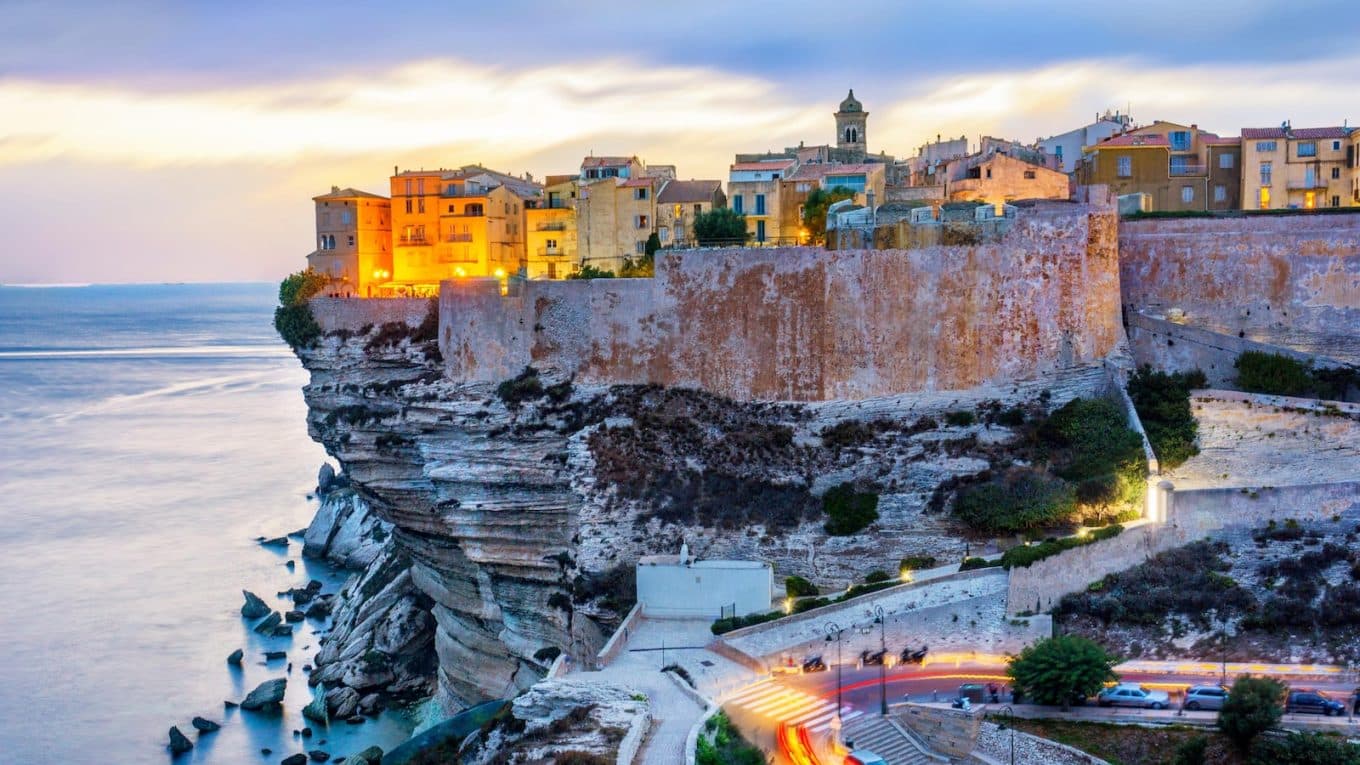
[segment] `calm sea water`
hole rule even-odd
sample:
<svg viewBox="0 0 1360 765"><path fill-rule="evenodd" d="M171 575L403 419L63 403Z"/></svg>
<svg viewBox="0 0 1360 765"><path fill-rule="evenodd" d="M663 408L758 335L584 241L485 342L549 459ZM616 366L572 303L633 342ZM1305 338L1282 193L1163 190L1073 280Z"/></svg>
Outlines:
<svg viewBox="0 0 1360 765"><path fill-rule="evenodd" d="M315 509L307 494L325 454L306 434L301 388L307 375L271 328L275 286L251 284L0 288L0 626L0 752L8 763L166 763L167 728L176 723L198 746L176 763L276 763L288 754L316 747L344 756L375 742L387 748L408 736L410 724L395 714L358 726L341 725L305 741L292 734L305 724L298 711L311 696L301 669L318 650L317 625L304 623L291 639L256 637L239 615L242 587L256 592L281 611L287 603L275 593L317 577L333 592L345 575L302 559L297 541L284 553L260 548L254 537L282 535L305 526ZM259 681L289 676L288 707L280 718L224 709L223 700L239 701ZM223 730L199 737L188 722L196 714L223 723ZM264 650L288 650L293 671L280 661L264 664ZM230 668L224 658L238 646L247 652L243 669Z"/></svg>

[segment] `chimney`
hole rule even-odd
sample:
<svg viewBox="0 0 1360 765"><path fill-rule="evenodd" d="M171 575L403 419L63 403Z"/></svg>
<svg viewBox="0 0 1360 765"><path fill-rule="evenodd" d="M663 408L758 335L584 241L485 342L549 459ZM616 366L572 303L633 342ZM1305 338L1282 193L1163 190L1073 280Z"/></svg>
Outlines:
<svg viewBox="0 0 1360 765"><path fill-rule="evenodd" d="M339 191L339 187L334 185L331 188L331 193L338 193Z"/></svg>
<svg viewBox="0 0 1360 765"><path fill-rule="evenodd" d="M397 165L394 165L393 174L394 176L399 174Z"/></svg>

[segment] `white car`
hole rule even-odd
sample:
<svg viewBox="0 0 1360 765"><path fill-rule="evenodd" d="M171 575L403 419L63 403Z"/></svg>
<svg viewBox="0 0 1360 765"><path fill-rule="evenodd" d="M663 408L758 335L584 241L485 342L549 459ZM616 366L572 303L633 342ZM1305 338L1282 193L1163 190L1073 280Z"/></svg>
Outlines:
<svg viewBox="0 0 1360 765"><path fill-rule="evenodd" d="M1123 683L1105 689L1097 696L1097 702L1101 707L1114 706L1124 706L1154 709L1167 709L1169 705L1169 695L1166 691L1144 689L1141 685L1134 683Z"/></svg>

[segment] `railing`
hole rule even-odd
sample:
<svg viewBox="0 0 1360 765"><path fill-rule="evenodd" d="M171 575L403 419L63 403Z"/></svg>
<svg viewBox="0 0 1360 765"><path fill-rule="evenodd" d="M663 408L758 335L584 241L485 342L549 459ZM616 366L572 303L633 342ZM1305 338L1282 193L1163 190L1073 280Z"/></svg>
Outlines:
<svg viewBox="0 0 1360 765"><path fill-rule="evenodd" d="M471 217L485 217L485 211L473 211L475 212L451 213L442 213L440 217L466 218Z"/></svg>
<svg viewBox="0 0 1360 765"><path fill-rule="evenodd" d="M567 228L567 223L559 221L557 222L551 222L539 223L536 227L535 231L565 231Z"/></svg>
<svg viewBox="0 0 1360 765"><path fill-rule="evenodd" d="M444 241L452 243L457 242L469 242L473 241L473 235L470 233L450 233L445 236Z"/></svg>
<svg viewBox="0 0 1360 765"><path fill-rule="evenodd" d="M401 236L398 243L401 245L427 245L432 243L423 235L413 235L409 236L405 235Z"/></svg>
<svg viewBox="0 0 1360 765"><path fill-rule="evenodd" d="M1306 177L1302 180L1289 180L1286 187L1291 190L1308 190L1325 189L1328 185L1326 180L1320 176L1311 178Z"/></svg>
<svg viewBox="0 0 1360 765"><path fill-rule="evenodd" d="M1169 167L1169 175L1173 177L1194 176L1201 176L1206 174L1206 165L1202 164L1171 164Z"/></svg>
<svg viewBox="0 0 1360 765"><path fill-rule="evenodd" d="M544 246L537 248L537 253L540 257L559 256L568 254L559 247L550 247Z"/></svg>
<svg viewBox="0 0 1360 765"><path fill-rule="evenodd" d="M487 189L479 188L468 189L467 187L456 186L451 188L443 188L438 196L448 198L479 197L485 197L487 193Z"/></svg>

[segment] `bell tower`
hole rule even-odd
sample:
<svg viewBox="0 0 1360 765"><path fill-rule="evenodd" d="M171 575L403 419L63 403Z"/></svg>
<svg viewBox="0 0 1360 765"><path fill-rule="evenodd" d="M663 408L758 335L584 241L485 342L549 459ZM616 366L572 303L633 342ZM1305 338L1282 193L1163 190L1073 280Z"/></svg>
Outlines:
<svg viewBox="0 0 1360 765"><path fill-rule="evenodd" d="M844 161L859 162L864 159L867 151L866 129L868 112L864 111L861 102L856 99L851 88L847 98L841 102L835 116L837 139L836 145L842 154L840 158Z"/></svg>

